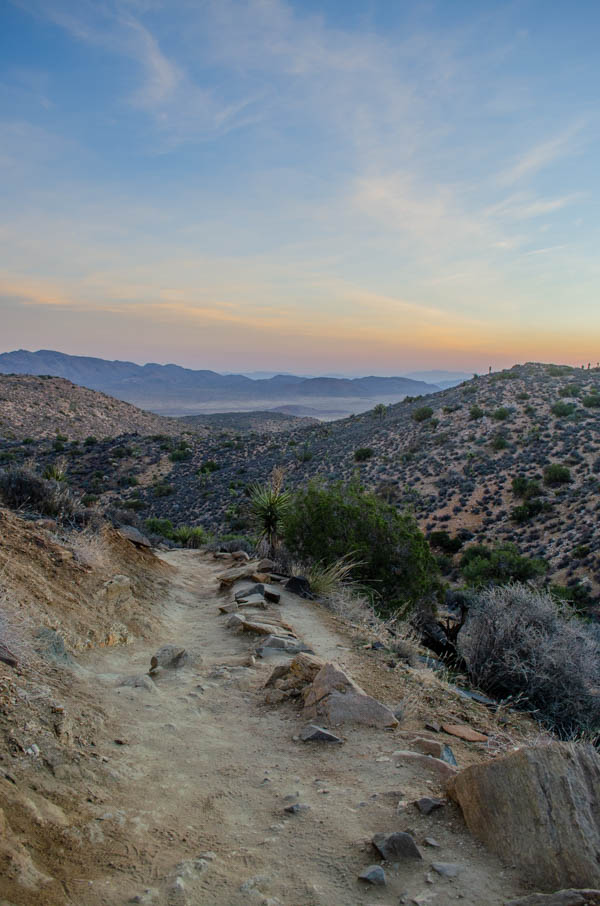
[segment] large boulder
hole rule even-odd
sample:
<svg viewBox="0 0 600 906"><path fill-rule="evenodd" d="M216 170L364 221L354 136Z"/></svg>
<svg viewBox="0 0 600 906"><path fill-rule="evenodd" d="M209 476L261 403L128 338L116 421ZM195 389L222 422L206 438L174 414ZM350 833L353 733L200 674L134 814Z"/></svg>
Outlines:
<svg viewBox="0 0 600 906"><path fill-rule="evenodd" d="M304 715L310 722L324 720L331 726L346 724L359 724L383 728L389 728L398 726L398 721L391 710L367 694L338 667L331 663L326 663L315 677L305 696Z"/></svg>
<svg viewBox="0 0 600 906"><path fill-rule="evenodd" d="M138 547L151 548L151 543L148 538L144 535L136 528L130 525L123 525L118 530L119 535L124 539L129 541Z"/></svg>
<svg viewBox="0 0 600 906"><path fill-rule="evenodd" d="M600 756L590 744L555 743L545 746L522 749L507 756L469 767L448 782L448 793L459 803L469 830L502 858L520 867L531 881L542 891L554 891L560 888L587 888L600 886Z"/></svg>

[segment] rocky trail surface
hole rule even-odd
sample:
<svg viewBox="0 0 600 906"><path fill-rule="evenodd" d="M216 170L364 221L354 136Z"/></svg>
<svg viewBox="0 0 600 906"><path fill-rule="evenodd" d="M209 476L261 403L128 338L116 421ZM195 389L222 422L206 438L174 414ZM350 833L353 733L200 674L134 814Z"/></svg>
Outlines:
<svg viewBox="0 0 600 906"><path fill-rule="evenodd" d="M294 699L269 698L264 687L275 665L289 663L292 657L276 652L262 659L251 656L258 643L255 633L226 627L232 616L219 610L232 601L239 584L220 590L217 576L225 565L195 551L172 551L160 555L171 567L171 578L162 605L160 638L124 646L91 649L80 656L78 681L95 707L107 716L95 738L95 757L106 769L103 787L88 783L89 822L80 833L89 843L87 859L81 857L76 876L62 882L65 902L85 906L114 906L131 902L161 906L358 906L362 904L501 904L524 891L515 873L470 838L457 807L446 800L439 772L400 754L412 748L409 731L348 726L330 728L344 743L304 742L300 737L307 722ZM264 614L281 620L321 658L336 663L352 677L356 655L323 608L282 590L280 602ZM410 832L422 857L392 856L386 862L372 844L373 835ZM160 669L149 678L150 657L163 645L184 646L187 654L175 669ZM425 815L414 803L424 797L444 802ZM31 904L45 902L32 894Z"/></svg>

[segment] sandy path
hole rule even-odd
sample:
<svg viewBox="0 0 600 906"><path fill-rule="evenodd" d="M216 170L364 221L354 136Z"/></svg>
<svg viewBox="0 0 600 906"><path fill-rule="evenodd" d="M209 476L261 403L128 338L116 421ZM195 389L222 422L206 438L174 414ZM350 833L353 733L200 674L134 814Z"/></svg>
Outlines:
<svg viewBox="0 0 600 906"><path fill-rule="evenodd" d="M292 740L304 722L293 705L266 706L262 687L273 666L270 661L251 668L230 665L253 648L252 639L227 630L216 606L221 602L214 575L223 567L197 552L173 551L163 556L175 569L170 595L164 603L163 631L156 643L90 651L81 660L101 706L110 716L97 747L107 758L110 784L90 832L106 851L115 839L114 857L102 870L102 878L74 882L67 893L80 906L113 906L131 901L170 906L231 906L262 903L271 906L357 906L367 904L430 903L500 904L521 891L512 874L470 840L455 809L449 806L424 818L410 805L397 812L398 801L442 792L436 781L413 768L398 768L392 753L405 745L393 732L347 729L344 747L300 743ZM412 830L425 860L386 869L388 886L378 889L356 881L359 871L378 861L368 842L373 832ZM318 655L348 663L347 640L337 636L317 607L285 594L281 604L283 615ZM200 659L157 680L157 691L117 686L118 676L146 673L152 651L164 643L180 643ZM431 861L458 863L463 870L457 879L448 880L431 871ZM310 807L299 815L285 815L284 806L297 801ZM441 845L435 850L422 842L429 835ZM126 836L126 849L115 843Z"/></svg>

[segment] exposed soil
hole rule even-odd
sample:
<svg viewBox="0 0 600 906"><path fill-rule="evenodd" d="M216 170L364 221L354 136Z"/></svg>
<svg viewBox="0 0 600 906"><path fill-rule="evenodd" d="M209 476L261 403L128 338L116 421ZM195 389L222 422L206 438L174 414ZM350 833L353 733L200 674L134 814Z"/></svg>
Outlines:
<svg viewBox="0 0 600 906"><path fill-rule="evenodd" d="M170 568L156 597L150 635L127 645L90 649L78 654L76 671L63 667L48 676L55 695L60 688L67 710L78 710L88 722L88 733L78 746L78 758L47 769L44 750L38 758L17 751L4 772L16 782L0 778L0 801L12 831L13 867L17 858L50 878L17 883L14 878L0 880L0 896L16 906L112 906L133 901L171 906L266 904L288 906L342 906L365 904L432 903L499 904L525 890L513 871L485 852L468 836L458 810L449 804L425 818L412 804L419 796L444 794L435 774L400 762L392 753L409 747L402 734L423 720L416 714L396 732L347 728L343 747L295 741L304 722L295 704L266 705L263 687L276 661L247 662L253 640L226 628L217 606L232 593L219 593L215 576L223 565L196 551L173 551L160 556ZM284 593L280 607L284 618L320 657L334 660L362 681L370 675L377 686L381 664L369 666L336 619L319 607ZM386 867L387 887L377 889L356 880L365 866L380 862L369 841L374 833L408 829L416 838L425 859ZM166 643L184 644L191 656L187 665L159 676L154 687L118 685L124 677L145 675L154 650ZM448 737L461 766L481 754L477 748ZM431 862L459 863L460 875L449 881L431 869ZM297 802L310 808L288 815L283 808ZM425 837L434 837L440 848L426 845Z"/></svg>

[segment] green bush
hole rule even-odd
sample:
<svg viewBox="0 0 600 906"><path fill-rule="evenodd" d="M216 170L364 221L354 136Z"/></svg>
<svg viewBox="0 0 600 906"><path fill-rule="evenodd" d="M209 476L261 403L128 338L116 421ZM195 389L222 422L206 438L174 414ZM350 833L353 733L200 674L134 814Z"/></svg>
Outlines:
<svg viewBox="0 0 600 906"><path fill-rule="evenodd" d="M373 448L362 447L355 450L354 455L354 459L358 462L362 462L367 460L373 457L374 453Z"/></svg>
<svg viewBox="0 0 600 906"><path fill-rule="evenodd" d="M511 519L519 524L523 524L542 512L549 509L549 504L536 497L535 498L526 500L524 503L514 508L511 513Z"/></svg>
<svg viewBox="0 0 600 906"><path fill-rule="evenodd" d="M433 413L433 409L428 406L424 406L416 409L412 412L411 416L413 420L419 423L426 421L432 417Z"/></svg>
<svg viewBox="0 0 600 906"><path fill-rule="evenodd" d="M564 365L549 365L546 370L548 375L555 377L559 377L571 374L574 370L572 366Z"/></svg>
<svg viewBox="0 0 600 906"><path fill-rule="evenodd" d="M546 562L538 558L530 558L520 555L515 545L510 543L505 543L493 548L479 544L468 547L461 558L460 569L467 583L474 586L482 586L494 584L503 584L513 581L524 582L544 574L547 568Z"/></svg>
<svg viewBox="0 0 600 906"><path fill-rule="evenodd" d="M210 474L220 469L221 467L218 463L213 460L207 460L199 467L198 474L201 475Z"/></svg>
<svg viewBox="0 0 600 906"><path fill-rule="evenodd" d="M521 476L516 476L512 482L512 491L517 496L527 500L540 496L542 493L542 489L537 481Z"/></svg>
<svg viewBox="0 0 600 906"><path fill-rule="evenodd" d="M361 582L378 593L381 611L409 610L416 606L433 607L442 590L436 561L413 516L399 514L397 510L353 481L349 485L336 484L329 487L313 482L293 495L289 509L284 520L284 537L287 548L303 562L317 561L329 566L343 557L352 557L357 563L352 572L353 579Z"/></svg>
<svg viewBox="0 0 600 906"><path fill-rule="evenodd" d="M568 384L559 388L559 396L564 397L578 397L580 394L580 388L577 384L573 383Z"/></svg>
<svg viewBox="0 0 600 906"><path fill-rule="evenodd" d="M162 536L171 539L174 528L171 520L164 518L150 517L145 522L145 528L148 533Z"/></svg>
<svg viewBox="0 0 600 906"><path fill-rule="evenodd" d="M584 406L587 408L600 408L600 394L596 393L592 393L585 396L582 401Z"/></svg>
<svg viewBox="0 0 600 906"><path fill-rule="evenodd" d="M484 411L481 407L477 405L472 405L469 411L469 416L471 420L476 420L481 419L484 415Z"/></svg>
<svg viewBox="0 0 600 906"><path fill-rule="evenodd" d="M506 449L508 446L508 441L505 435L500 433L495 435L491 443L492 450L499 451Z"/></svg>
<svg viewBox="0 0 600 906"><path fill-rule="evenodd" d="M554 464L550 464L544 468L544 483L550 486L555 486L568 483L571 481L570 471L567 466L555 463Z"/></svg>
<svg viewBox="0 0 600 906"><path fill-rule="evenodd" d="M174 493L174 489L172 485L164 482L159 482L153 486L153 492L154 496L159 498L169 496Z"/></svg>
<svg viewBox="0 0 600 906"><path fill-rule="evenodd" d="M92 435L89 436L84 439L84 445L89 447L95 445L98 441L96 437Z"/></svg>
<svg viewBox="0 0 600 906"><path fill-rule="evenodd" d="M509 409L505 407L498 407L491 413L491 417L497 421L504 421L508 419L510 415Z"/></svg>
<svg viewBox="0 0 600 906"><path fill-rule="evenodd" d="M447 531L442 530L440 531L434 531L429 534L427 538L431 546L441 549L446 553L456 554L463 545L463 540L457 536L451 537Z"/></svg>
<svg viewBox="0 0 600 906"><path fill-rule="evenodd" d="M192 457L192 450L186 447L176 449L171 452L169 457L172 462L180 462L190 460Z"/></svg>
<svg viewBox="0 0 600 906"><path fill-rule="evenodd" d="M177 527L170 536L173 541L180 543L185 547L195 549L204 545L207 541L208 537L204 529L200 526L192 526L183 525Z"/></svg>
<svg viewBox="0 0 600 906"><path fill-rule="evenodd" d="M563 401L558 401L551 406L551 411L555 416L560 417L566 417L570 415L575 411L576 407L573 403L567 403Z"/></svg>

